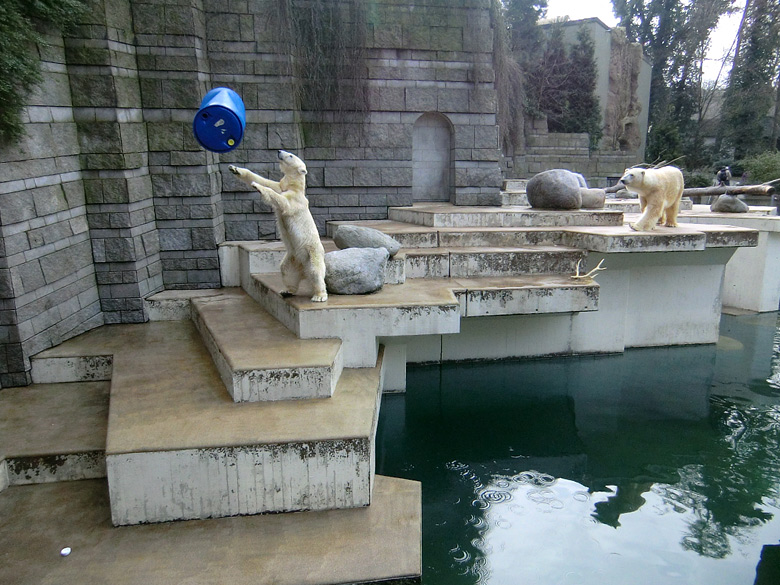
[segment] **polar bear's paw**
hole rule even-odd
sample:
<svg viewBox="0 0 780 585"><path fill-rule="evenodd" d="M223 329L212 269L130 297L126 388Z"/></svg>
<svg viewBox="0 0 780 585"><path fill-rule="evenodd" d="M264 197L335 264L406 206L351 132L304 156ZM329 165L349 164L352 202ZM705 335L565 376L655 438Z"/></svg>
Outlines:
<svg viewBox="0 0 780 585"><path fill-rule="evenodd" d="M318 294L314 294L310 299L314 302L323 302L327 301L328 296L327 293L322 293Z"/></svg>
<svg viewBox="0 0 780 585"><path fill-rule="evenodd" d="M644 227L637 222L638 223L629 223L630 230L631 229L635 231L652 231L654 226L646 227Z"/></svg>

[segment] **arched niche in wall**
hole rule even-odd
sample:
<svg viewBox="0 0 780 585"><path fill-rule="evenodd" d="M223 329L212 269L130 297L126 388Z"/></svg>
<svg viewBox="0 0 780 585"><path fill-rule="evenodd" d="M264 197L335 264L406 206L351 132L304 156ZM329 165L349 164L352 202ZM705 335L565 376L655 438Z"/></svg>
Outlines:
<svg viewBox="0 0 780 585"><path fill-rule="evenodd" d="M452 185L452 145L453 127L447 116L434 112L422 114L416 121L413 130L413 175L412 188L414 201L450 201Z"/></svg>

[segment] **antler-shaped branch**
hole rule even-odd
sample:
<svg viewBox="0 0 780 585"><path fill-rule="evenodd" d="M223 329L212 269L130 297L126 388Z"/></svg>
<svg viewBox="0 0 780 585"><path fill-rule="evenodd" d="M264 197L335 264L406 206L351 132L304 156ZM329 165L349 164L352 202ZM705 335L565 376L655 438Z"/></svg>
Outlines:
<svg viewBox="0 0 780 585"><path fill-rule="evenodd" d="M576 266L576 274L570 277L576 279L581 279L590 278L598 272L606 270L606 267L602 267L604 260L603 258L596 267L587 273L582 275L580 273L580 266L583 259L579 259Z"/></svg>

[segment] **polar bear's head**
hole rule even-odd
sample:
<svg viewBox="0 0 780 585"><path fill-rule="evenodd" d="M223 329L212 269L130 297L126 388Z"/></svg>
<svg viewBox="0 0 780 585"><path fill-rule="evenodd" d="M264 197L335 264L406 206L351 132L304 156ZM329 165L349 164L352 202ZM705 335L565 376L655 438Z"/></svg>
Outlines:
<svg viewBox="0 0 780 585"><path fill-rule="evenodd" d="M644 181L645 173L645 169L641 168L631 168L625 170L623 175L619 181L619 183L626 186L630 186L632 184L640 184Z"/></svg>
<svg viewBox="0 0 780 585"><path fill-rule="evenodd" d="M307 171L305 163L300 158L293 154L283 150L279 150L277 155L279 160L280 169L286 177L301 177L306 175Z"/></svg>

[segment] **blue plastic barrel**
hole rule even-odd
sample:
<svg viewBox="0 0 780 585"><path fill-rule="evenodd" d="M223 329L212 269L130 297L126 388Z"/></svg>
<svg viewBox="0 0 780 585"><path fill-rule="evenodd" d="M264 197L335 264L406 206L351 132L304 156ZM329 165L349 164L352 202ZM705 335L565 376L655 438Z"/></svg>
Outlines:
<svg viewBox="0 0 780 585"><path fill-rule="evenodd" d="M223 87L218 87L208 92L203 99L193 122L193 132L199 143L207 150L220 153L230 151L237 147L242 140L246 124L245 106L240 96L233 90Z"/></svg>

